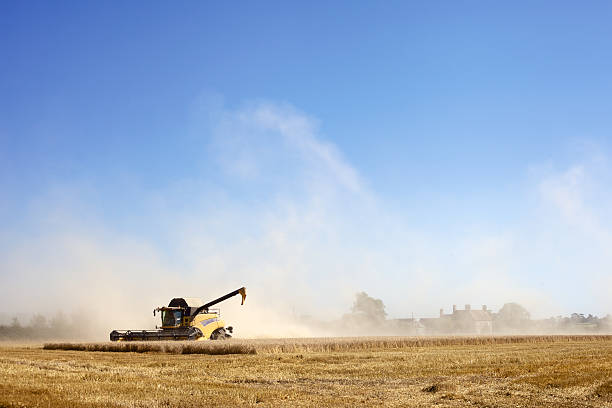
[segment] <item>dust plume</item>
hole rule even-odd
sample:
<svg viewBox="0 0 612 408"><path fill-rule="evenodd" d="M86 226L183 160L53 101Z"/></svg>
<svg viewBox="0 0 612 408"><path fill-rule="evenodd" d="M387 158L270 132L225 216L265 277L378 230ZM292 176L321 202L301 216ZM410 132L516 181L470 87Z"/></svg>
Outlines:
<svg viewBox="0 0 612 408"><path fill-rule="evenodd" d="M436 317L438 309L451 302L487 304L499 309L507 302L519 302L539 318L582 311L603 316L612 309L610 297L610 215L601 201L608 170L586 162L568 169L534 168L525 178L526 187L516 191L530 207L512 214L508 225L497 222L498 214L470 213L465 223L456 220L451 202L446 213L408 214L376 191L376 185L351 164L337 147L323 137L318 121L288 105L259 102L232 109L205 106L206 114L193 118L191 138L200 138L202 170L149 188L135 176L119 180L60 180L22 205L20 210L0 233L0 305L4 318L42 314L50 318L58 312L91 322L86 335L105 340L111 329L152 328L158 323L150 311L176 297L197 297L208 301L244 285L249 295L243 308L230 300L221 306L226 323L234 326L239 337L319 336L338 333L338 329L361 333L357 320L372 319L372 323L410 317ZM375 299L385 299L386 309L364 297L355 301L354 295L365 290ZM581 281L580 296L575 296L578 273ZM427 219L438 218L442 223L427 223ZM584 240L594 243L585 250Z"/></svg>

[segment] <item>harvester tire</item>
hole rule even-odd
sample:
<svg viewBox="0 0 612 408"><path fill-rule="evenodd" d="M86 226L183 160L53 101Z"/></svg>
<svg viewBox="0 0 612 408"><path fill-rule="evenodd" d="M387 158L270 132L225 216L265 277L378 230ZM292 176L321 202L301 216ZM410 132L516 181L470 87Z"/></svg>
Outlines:
<svg viewBox="0 0 612 408"><path fill-rule="evenodd" d="M196 340L201 337L202 337L203 334L202 334L201 330L195 327L190 327L188 331L188 340Z"/></svg>
<svg viewBox="0 0 612 408"><path fill-rule="evenodd" d="M224 328L219 328L214 331L213 332L210 337L211 340L225 340L227 337L226 333Z"/></svg>

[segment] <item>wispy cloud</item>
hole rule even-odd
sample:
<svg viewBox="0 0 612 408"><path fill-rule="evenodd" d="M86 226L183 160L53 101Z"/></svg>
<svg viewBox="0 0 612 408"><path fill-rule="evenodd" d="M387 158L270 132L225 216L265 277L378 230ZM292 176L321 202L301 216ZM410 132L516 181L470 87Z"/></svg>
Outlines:
<svg viewBox="0 0 612 408"><path fill-rule="evenodd" d="M336 147L331 143L322 139L318 132L318 122L288 105L260 102L237 111L223 111L218 117L215 126L215 145L228 172L250 178L263 172L285 172L293 176L298 175L302 178L315 174L319 177L317 181L334 182L338 186L355 193L363 192L363 181L355 168L346 161Z"/></svg>

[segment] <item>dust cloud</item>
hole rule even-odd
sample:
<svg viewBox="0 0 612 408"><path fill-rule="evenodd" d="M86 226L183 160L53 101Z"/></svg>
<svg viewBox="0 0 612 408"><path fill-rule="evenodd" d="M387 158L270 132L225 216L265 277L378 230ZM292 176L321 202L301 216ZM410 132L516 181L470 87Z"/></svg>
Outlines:
<svg viewBox="0 0 612 408"><path fill-rule="evenodd" d="M581 186L581 179L590 176L588 186L597 185L597 171L585 164L579 172L544 170L527 181L533 187L520 192L534 209L514 216L520 220L504 227L475 210L466 224L445 222L453 219L452 202L437 204L447 210L421 216L387 202L334 145L322 138L317 121L287 105L258 102L235 110L217 109L204 124L195 119L193 128L202 134L202 151L214 159L210 165L222 179L214 185L203 171L154 188L105 179L104 187L67 178L32 197L0 232L0 324L11 326L14 315L26 326L35 313L44 316L48 324L60 311L80 336L104 340L112 329L148 329L159 323L151 311L175 297L197 297L208 301L244 285L249 293L244 307L234 298L221 305L223 319L242 337L282 337L441 333L447 330L447 323L435 323L439 309L450 302L487 304L498 314L506 303L517 302L533 313L532 321L582 311L604 317L612 308L608 287L612 287L609 224ZM582 281L577 297L575 281L578 270ZM593 243L583 251L571 251L588 241ZM596 323L586 315L583 328ZM471 227L477 219L481 228Z"/></svg>
<svg viewBox="0 0 612 408"><path fill-rule="evenodd" d="M574 313L570 316L559 316L542 319L531 319L530 313L518 303L507 303L498 311L485 309L471 311L471 305L465 305L465 310L453 306L453 312L434 318L407 317L388 319L383 300L368 296L366 292L360 292L355 295L355 299L350 311L335 319L324 320L322 316L284 314L278 310L270 309L254 300L251 304L239 306L238 299L230 299L216 306L225 325L234 327L234 337L255 339L321 337L378 336L417 336L484 335L605 334L612 333L612 315L601 317ZM100 319L87 314L68 316L59 311L50 320L40 314L34 315L26 326L15 320L9 325L0 325L0 340L29 341L54 339L59 340L107 340L110 325L122 321L120 316L113 316L109 319ZM153 321L140 320L128 321L123 329L154 329Z"/></svg>

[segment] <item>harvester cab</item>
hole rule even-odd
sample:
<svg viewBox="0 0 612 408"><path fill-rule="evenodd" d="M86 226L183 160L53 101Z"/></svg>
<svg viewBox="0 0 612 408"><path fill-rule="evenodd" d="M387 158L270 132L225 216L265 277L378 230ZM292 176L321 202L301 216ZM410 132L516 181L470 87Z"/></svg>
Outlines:
<svg viewBox="0 0 612 408"><path fill-rule="evenodd" d="M185 325L185 323L188 323L188 316L184 316L184 309L180 308L172 307L162 307L153 310L154 317L157 311L161 312L161 319L162 323L161 328L177 328Z"/></svg>
<svg viewBox="0 0 612 408"><path fill-rule="evenodd" d="M214 340L230 338L233 331L231 326L225 327L224 321L220 319L220 309L211 309L211 307L227 299L240 294L242 298L241 305L243 305L246 297L246 289L243 287L205 304L196 298L175 298L171 300L167 307L159 307L153 310L154 317L158 311L161 316L161 325L155 330L128 330L124 331L114 330L110 333L110 341L130 341L139 340L143 341L160 340L204 340L209 339Z"/></svg>

